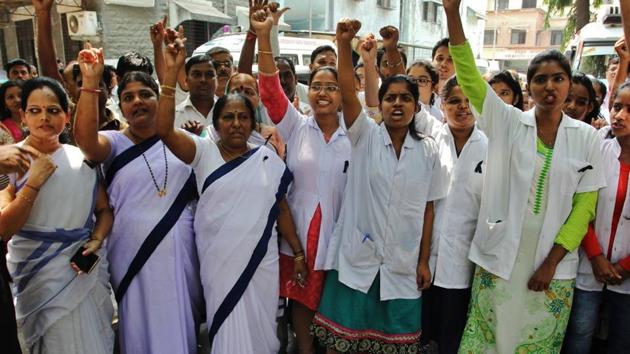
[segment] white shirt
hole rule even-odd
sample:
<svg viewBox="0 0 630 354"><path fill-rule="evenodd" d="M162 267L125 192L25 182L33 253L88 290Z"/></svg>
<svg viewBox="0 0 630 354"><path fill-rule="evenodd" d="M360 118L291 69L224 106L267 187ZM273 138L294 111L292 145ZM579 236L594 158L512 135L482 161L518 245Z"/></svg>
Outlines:
<svg viewBox="0 0 630 354"><path fill-rule="evenodd" d="M176 128L181 128L187 121L191 120L195 120L200 122L206 127L212 125L212 118L214 106L213 107L206 116L200 113L192 103L190 99L190 95L189 94L183 102L176 106L175 113L175 122L174 124ZM218 98L215 97L215 103Z"/></svg>
<svg viewBox="0 0 630 354"><path fill-rule="evenodd" d="M322 270L324 266L329 240L338 217L350 162L351 144L341 123L327 144L322 132L314 118L301 115L290 103L284 117L276 126L280 134L287 145L287 165L294 175L294 180L288 192L287 198L302 246L306 249L308 228L319 203L322 214L315 267L316 270ZM288 255L293 255L292 251L287 242L283 239L281 243L281 252Z"/></svg>
<svg viewBox="0 0 630 354"><path fill-rule="evenodd" d="M429 114L439 121L440 123L444 123L444 118L443 113L438 105L435 103L432 105L426 105L423 103L421 103L422 110L425 110L429 112ZM436 102L437 102L438 96L436 96Z"/></svg>
<svg viewBox="0 0 630 354"><path fill-rule="evenodd" d="M432 249L430 263L435 285L449 289L464 289L471 287L474 264L468 260L468 255L477 224L483 184L483 173L486 167L485 162L488 143L485 135L475 127L471 135L461 151L458 158L453 136L448 125L443 125L442 129L437 134L436 139L440 153L441 161L448 173L448 192L446 198L439 200L435 202L435 217L433 227Z"/></svg>
<svg viewBox="0 0 630 354"><path fill-rule="evenodd" d="M619 181L620 163L618 159L622 151L617 138L603 140L601 148L601 154L606 178L607 186L599 191L597 210L597 216L594 224L597 237L604 254L607 255ZM628 189L617 227L610 260L613 264L630 255L630 187ZM584 251L580 249L580 260L576 285L579 289L587 291L601 291L604 284L597 281L593 274L591 263ZM625 280L619 285L608 285L607 289L617 293L630 294L630 280Z"/></svg>
<svg viewBox="0 0 630 354"><path fill-rule="evenodd" d="M417 131L434 138L439 134L445 124L422 107L422 108L415 116L415 126Z"/></svg>
<svg viewBox="0 0 630 354"><path fill-rule="evenodd" d="M479 218L469 257L474 262L490 272L506 280L510 278L519 247L522 228L535 170L536 144L537 139L535 109L525 112L503 102L488 85L483 108L483 115L477 117L479 127L488 137L488 158ZM600 140L595 129L591 126L563 115L556 137L550 171L546 210L533 266L537 269L549 254L558 232L571 212L573 196L577 193L596 191L605 185L600 155ZM577 251L567 254L557 267L554 279L574 279L577 271L578 259Z"/></svg>
<svg viewBox="0 0 630 354"><path fill-rule="evenodd" d="M348 132L352 147L352 161L348 173L348 181L340 216L330 243L326 263L326 269L336 269L339 274L339 281L351 288L367 293L376 276L380 275L380 300L420 298L421 293L417 290L416 276L426 203L445 197L446 191L446 174L440 162L436 142L428 136L420 140L415 140L408 134L405 139L400 156L398 159L385 124L378 125L361 113Z"/></svg>

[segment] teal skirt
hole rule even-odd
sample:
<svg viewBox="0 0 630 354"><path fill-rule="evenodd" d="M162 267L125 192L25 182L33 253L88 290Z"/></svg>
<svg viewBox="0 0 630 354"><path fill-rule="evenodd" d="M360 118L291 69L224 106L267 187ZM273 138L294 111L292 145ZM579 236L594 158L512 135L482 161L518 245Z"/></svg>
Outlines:
<svg viewBox="0 0 630 354"><path fill-rule="evenodd" d="M398 354L418 353L420 348L421 326L421 298L415 299L400 299L381 301L379 296L380 278L378 274L367 294L350 288L339 282L337 271L328 271L319 309L314 318L311 327L311 332L323 346L341 352L360 352Z"/></svg>

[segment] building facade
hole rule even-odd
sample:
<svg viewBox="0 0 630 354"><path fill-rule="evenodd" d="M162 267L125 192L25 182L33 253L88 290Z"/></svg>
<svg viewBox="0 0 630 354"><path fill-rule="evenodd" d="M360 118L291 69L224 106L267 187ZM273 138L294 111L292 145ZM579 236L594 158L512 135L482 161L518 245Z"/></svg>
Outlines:
<svg viewBox="0 0 630 354"><path fill-rule="evenodd" d="M187 38L187 49L191 54L193 49L209 40L215 32L219 31L226 25L234 26L238 24L237 12L247 11L248 0L82 0L56 0L52 13L53 37L58 58L64 63L75 59L87 39L95 46L104 47L106 59L114 59L128 51L134 50L152 58L153 50L149 35L149 27L167 14L171 26L183 25ZM0 61L3 66L8 60L19 57L37 65L38 61L34 40L36 33L36 23L30 0L11 0L0 4ZM96 35L84 36L71 36L68 29L67 16L78 11L96 11L98 27Z"/></svg>
<svg viewBox="0 0 630 354"><path fill-rule="evenodd" d="M547 13L542 0L488 0L486 22L483 40L483 50L482 57L492 61L497 61L501 69L513 69L522 73L526 71L529 61L537 54L543 50L552 48L560 49L563 39L563 34L567 21L567 17L551 17L547 28L545 24L545 18Z"/></svg>

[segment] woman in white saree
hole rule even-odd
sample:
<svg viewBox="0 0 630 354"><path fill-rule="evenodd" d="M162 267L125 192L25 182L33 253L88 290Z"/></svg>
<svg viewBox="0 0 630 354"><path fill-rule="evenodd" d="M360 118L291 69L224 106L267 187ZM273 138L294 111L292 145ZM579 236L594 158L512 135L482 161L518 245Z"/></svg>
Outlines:
<svg viewBox="0 0 630 354"><path fill-rule="evenodd" d="M113 332L111 326L113 311L108 283L107 262L100 247L111 228L113 218L103 187L98 183L96 170L85 162L84 157L78 148L59 143L59 136L69 119L67 95L57 82L47 78L29 80L24 86L23 121L29 129L31 135L19 145L29 145L41 154L30 163L30 168L24 176L10 175L10 185L0 193L1 216L0 221L0 233L4 239L9 238L7 263L15 285L16 317L29 353L50 353L79 354L84 353L107 354L113 352ZM101 259L89 273L77 273L69 261L84 246L83 254L96 253Z"/></svg>
<svg viewBox="0 0 630 354"><path fill-rule="evenodd" d="M158 134L169 149L183 162L192 166L196 176L199 196L194 225L198 253L201 267L200 274L203 287L212 353L277 353L279 348L275 320L279 290L279 273L276 225L296 253L302 251L285 198L285 194L293 175L276 153L265 145L258 147L249 146L247 141L255 124L255 114L251 102L241 94L223 96L214 105L213 124L220 138L217 142L191 135L174 127L174 87L178 71L184 63L185 51L182 38L175 38L174 32L170 30L164 55L167 68L158 110ZM306 277L306 267L302 259L295 267L296 280L301 283Z"/></svg>

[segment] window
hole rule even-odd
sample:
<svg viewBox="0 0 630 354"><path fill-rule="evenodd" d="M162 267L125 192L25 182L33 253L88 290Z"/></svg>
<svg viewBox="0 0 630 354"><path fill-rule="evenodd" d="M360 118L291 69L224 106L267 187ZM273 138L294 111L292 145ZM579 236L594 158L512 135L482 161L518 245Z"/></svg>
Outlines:
<svg viewBox="0 0 630 354"><path fill-rule="evenodd" d="M523 30L512 29L511 34L511 44L525 44L526 42L526 32L527 31Z"/></svg>
<svg viewBox="0 0 630 354"><path fill-rule="evenodd" d="M33 20L25 20L21 21L15 21L16 31L16 36L18 44L19 56L26 61L31 64L37 66L37 60L35 55L34 36L33 24Z"/></svg>
<svg viewBox="0 0 630 354"><path fill-rule="evenodd" d="M532 8L536 8L537 4L537 1L535 0L523 0L522 3L522 7L523 9Z"/></svg>
<svg viewBox="0 0 630 354"><path fill-rule="evenodd" d="M394 8L394 1L390 0L377 0L377 5L383 8L392 9Z"/></svg>
<svg viewBox="0 0 630 354"><path fill-rule="evenodd" d="M2 67L0 67L0 70L2 70L6 64L8 60L7 55L7 53L5 41L5 35L4 30L0 28L0 58L2 63Z"/></svg>
<svg viewBox="0 0 630 354"><path fill-rule="evenodd" d="M554 46L558 46L562 44L563 40L563 31L561 30L552 30L551 32L551 36L550 45Z"/></svg>
<svg viewBox="0 0 630 354"><path fill-rule="evenodd" d="M439 5L432 1L424 1L423 4L423 9L422 20L425 22L436 23L438 20L438 9Z"/></svg>
<svg viewBox="0 0 630 354"><path fill-rule="evenodd" d="M509 8L509 0L494 0L497 2L496 7L497 10L505 10Z"/></svg>
<svg viewBox="0 0 630 354"><path fill-rule="evenodd" d="M495 30L485 30L484 33L484 45L495 45L496 43L496 34Z"/></svg>

